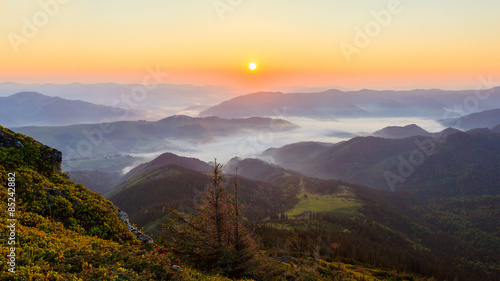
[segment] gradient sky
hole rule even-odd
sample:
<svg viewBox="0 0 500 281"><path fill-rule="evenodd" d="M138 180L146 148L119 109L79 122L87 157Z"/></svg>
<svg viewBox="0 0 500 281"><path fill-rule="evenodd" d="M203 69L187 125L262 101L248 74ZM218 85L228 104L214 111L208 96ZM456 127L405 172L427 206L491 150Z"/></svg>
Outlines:
<svg viewBox="0 0 500 281"><path fill-rule="evenodd" d="M43 20L43 9L38 2L59 3L54 0L28 1L0 0L0 82L43 83L93 83L98 82L141 83L148 66L157 66L170 74L165 83L228 85L248 89L265 89L280 86L332 86L358 88L470 88L479 83L479 77L491 75L500 79L500 0L399 0L402 12L392 15L390 23L380 29L367 46L363 46L348 62L340 47L343 42L354 46L355 28L364 29L374 18L371 12L385 10L392 0L243 0L220 18L214 7L214 3L227 3L232 1L196 0L111 0L99 1L65 0L54 14L48 17L48 23L20 44L17 53L11 42L13 34L23 38L24 18L32 22L34 15L39 15L38 20ZM248 64L253 61L259 68L253 72L248 69Z"/></svg>

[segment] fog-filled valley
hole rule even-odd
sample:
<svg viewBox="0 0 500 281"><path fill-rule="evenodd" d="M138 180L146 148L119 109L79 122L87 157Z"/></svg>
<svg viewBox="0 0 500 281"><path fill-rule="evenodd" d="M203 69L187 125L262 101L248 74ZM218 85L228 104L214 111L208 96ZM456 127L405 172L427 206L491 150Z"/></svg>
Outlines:
<svg viewBox="0 0 500 281"><path fill-rule="evenodd" d="M466 91L419 90L409 91L350 91L329 90L317 93L285 94L263 92L232 97L238 91L223 87L201 87L186 85L161 85L141 96L134 92L136 85L103 84L29 85L2 83L0 89L2 111L0 121L16 131L30 135L64 153L63 170L94 169L91 159L100 159L105 162L112 162L109 171L124 173L140 163L151 160L162 153L169 152L210 161L217 158L224 163L233 157L257 157L266 150L298 142L310 141L336 143L358 136L371 136L386 127L416 125L430 133L436 133L448 127L467 130L483 126L493 128L499 115L500 101L500 88L482 88ZM239 125L236 120L228 120L226 128L210 129L209 115L225 119L259 117L264 118L257 124ZM179 130L162 133L164 120L169 120ZM173 115L194 117L188 126L179 120L173 121ZM10 122L5 116L12 116L8 110L25 113L14 122ZM12 93L23 88L39 92ZM289 127L283 129L280 119L291 123ZM83 113L78 116L76 108Z"/></svg>
<svg viewBox="0 0 500 281"><path fill-rule="evenodd" d="M243 209L239 225L253 230L246 240L265 253L256 264L240 256L234 263L253 264L259 268L243 274L224 269L226 276L251 276L257 280L271 280L276 276L309 274L323 280L408 280L440 280L446 278L461 280L495 280L499 277L498 262L500 246L498 226L500 147L500 88L457 91L431 90L399 91L350 91L329 90L317 93L271 93L263 92L239 95L225 87L198 87L187 85L161 85L151 94L141 99L129 93L134 85L31 85L19 93L11 93L12 89L21 90L23 85L3 83L1 87L0 133L4 166L9 170L20 165L34 174L25 188L38 195L22 203L31 212L50 216L46 223L60 223L79 233L108 233L105 239L137 239L145 245L156 243L150 262L166 253L173 255L162 271L176 277L172 263L185 273L180 264L204 271L182 253L191 246L178 243L185 233L175 221L197 220L213 187L226 186L229 205L236 197ZM96 208L109 208L94 227L80 213L94 213ZM83 196L95 196L88 210L79 205ZM128 104L114 103L111 97L130 97ZM134 236L121 237L120 230L125 224ZM117 214L126 224L116 223L112 208L119 208ZM267 264L279 271L259 271ZM50 209L29 209L45 203ZM35 183L42 179L51 187L43 187ZM118 224L109 230L95 227ZM7 110L23 112L16 118ZM105 98L98 98L108 91L114 93ZM205 256L203 266L212 266ZM81 187L93 195L82 195ZM299 266L298 271L290 271L291 266ZM218 172L221 182L214 183Z"/></svg>
<svg viewBox="0 0 500 281"><path fill-rule="evenodd" d="M405 0L359 1L324 0L90 1L48 0L26 1L0 0L0 191L0 281L464 281L500 281L500 36L500 1L417 1Z"/></svg>

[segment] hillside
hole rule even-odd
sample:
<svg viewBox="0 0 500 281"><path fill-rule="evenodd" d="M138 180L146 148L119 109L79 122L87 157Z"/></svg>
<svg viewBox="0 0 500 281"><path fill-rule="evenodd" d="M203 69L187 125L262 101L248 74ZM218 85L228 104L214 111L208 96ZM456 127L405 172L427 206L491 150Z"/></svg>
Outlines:
<svg viewBox="0 0 500 281"><path fill-rule="evenodd" d="M98 193L103 194L107 192L114 187L120 183L122 175L116 172L112 173L103 171L96 171L83 170L79 171L72 171L66 172L70 179L76 183L80 183L85 186L90 190Z"/></svg>
<svg viewBox="0 0 500 281"><path fill-rule="evenodd" d="M115 206L101 196L69 180L60 170L61 153L30 138L0 127L0 182L5 189L0 195L2 209L10 211L0 213L0 225L9 234L11 243L2 243L1 250L9 259L9 263L5 262L0 266L0 280L105 280L205 280L222 281L237 280L224 277L214 272L202 272L187 265L160 246L150 246L139 242L119 217ZM371 267L357 266L365 271L358 274L352 265L347 263L338 263L334 265L323 260L320 265L312 259L303 260L300 264L283 263L274 258L262 256L258 268L253 268L250 274L258 280L273 280L290 277L299 280L303 278L312 278L316 280L330 280L349 276L353 280L360 280L365 277L375 280L383 280L376 275L382 273L400 280L399 274ZM250 277L243 280L255 280Z"/></svg>
<svg viewBox="0 0 500 281"><path fill-rule="evenodd" d="M270 148L266 150L262 153L261 157L268 162L277 164L283 167L304 173L307 175L307 170L303 169L301 163L306 162L313 158L318 154L338 144L325 143L315 142L300 142L291 144L278 148Z"/></svg>
<svg viewBox="0 0 500 281"><path fill-rule="evenodd" d="M412 137L404 139L387 139L371 137L358 137L331 147L326 147L322 150L313 149L309 152L298 150L294 154L294 145L289 145L282 148L265 151L263 158L270 158L277 164L289 169L300 171L304 174L310 176L329 179L340 179L355 183L386 189L391 188L390 182L395 181L394 188L408 190L424 198L456 196L479 194L483 195L498 194L498 176L494 169L500 165L500 153L500 135L496 133L473 134L460 132L441 138ZM403 173L407 170L402 170L402 175L398 169L406 169L410 153L423 155L422 159L415 159L425 162L415 167L411 166L411 176ZM304 147L301 143L297 143L298 148ZM309 156L304 158L304 153Z"/></svg>
<svg viewBox="0 0 500 281"><path fill-rule="evenodd" d="M2 253L9 253L15 248L15 274L9 272L7 263L2 264L0 274L1 280L78 280L110 280L135 278L139 275L156 279L172 277L178 274L168 266L169 260L149 253L141 244L118 217L116 207L97 193L92 192L83 186L70 181L60 170L61 153L30 138L0 127L0 181L4 189L1 195L1 208L7 211L7 201L12 209L11 212L1 212L0 223L5 231L12 222L8 219L18 219L15 223L15 244L2 243L1 247ZM8 186L13 188L6 192Z"/></svg>
<svg viewBox="0 0 500 281"><path fill-rule="evenodd" d="M116 120L123 120L125 110L119 108L108 106L98 105L78 100L70 100L57 97L51 97L35 92L22 92L6 97L0 97L0 123L8 127L31 126L57 126L82 123L92 123ZM127 119L140 119L139 115L133 112L128 112Z"/></svg>
<svg viewBox="0 0 500 281"><path fill-rule="evenodd" d="M48 83L38 84L0 83L0 96L7 96L17 93L26 91L44 93L51 96L57 96L71 100L78 100L105 105L112 105L123 108L128 108L132 107L134 111L142 115L149 120L157 120L171 115L180 114L184 111L189 111L184 108L199 105L212 105L237 95L237 90L222 86L213 86L209 85L203 86L184 84L168 84L166 80L161 84L156 84L155 87L148 87L147 96L136 98L132 94L136 88L144 86L139 81L135 84L100 83L94 84L81 83L61 84L52 84ZM99 122L102 120L97 120L94 122ZM124 114L122 111L119 116Z"/></svg>
<svg viewBox="0 0 500 281"><path fill-rule="evenodd" d="M446 126L450 126L466 130L469 130L477 128L492 128L500 124L500 107L499 109L495 109L474 113L457 118L442 119L438 121Z"/></svg>
<svg viewBox="0 0 500 281"><path fill-rule="evenodd" d="M144 172L145 170L152 169L159 166L174 164L182 167L203 173L208 173L212 171L212 167L206 163L198 159L194 158L183 157L176 155L172 153L164 153L149 162L141 164L131 170L125 175L124 175L123 179L127 179L137 174Z"/></svg>
<svg viewBox="0 0 500 281"><path fill-rule="evenodd" d="M402 127L396 126L392 126L386 127L373 133L372 135L377 137L388 138L405 138L415 136L430 136L430 133L418 126L414 124L412 124Z"/></svg>
<svg viewBox="0 0 500 281"><path fill-rule="evenodd" d="M202 112L202 116L216 116L228 118L239 118L253 116L296 116L314 118L353 118L376 117L420 117L438 119L442 119L446 109L455 104L462 104L466 98L478 94L489 97L487 103L479 103L477 110L482 111L500 107L500 87L477 91L473 90L459 91L449 91L434 89L427 90L393 91L384 90L380 91L373 90L343 91L333 89L317 93L297 93L263 92L253 93L241 96L225 101Z"/></svg>
<svg viewBox="0 0 500 281"><path fill-rule="evenodd" d="M150 233L157 234L161 226L161 220L167 213L168 207L189 213L194 212L193 208L209 180L209 175L173 164L167 164L142 170L132 175L119 185L107 193L105 197L124 210L129 214L131 219ZM247 205L246 214L250 220L260 220L272 214L277 214L284 211L294 203L297 192L295 188L284 190L272 184L248 179L240 178L240 190L242 202Z"/></svg>
<svg viewBox="0 0 500 281"><path fill-rule="evenodd" d="M237 97L214 106L202 112L201 116L217 116L227 118L238 118L254 116L275 116L277 109L286 108L286 112L282 115L310 117L328 117L332 116L339 117L351 117L368 116L367 112L351 103L339 99L335 100L336 93L314 94L286 94L279 92L260 92Z"/></svg>
<svg viewBox="0 0 500 281"><path fill-rule="evenodd" d="M400 127L402 126L389 126L375 132L371 134L376 137L397 139L400 138L405 138L418 136L431 137L435 139L443 139L452 134L454 134L463 131L450 127L442 130L442 131L435 133L431 133L414 124L411 124L406 126Z"/></svg>
<svg viewBox="0 0 500 281"><path fill-rule="evenodd" d="M242 172L261 181L239 177L239 192L248 227L253 230L259 242L259 267L253 269L248 277L257 280L275 280L288 277L297 280L416 280L454 279L467 280L496 280L500 273L498 269L499 232L493 218L498 216L498 195L476 195L448 198L421 204L408 202L409 193L387 193L339 180L322 180L307 177L257 159L233 159L228 167L241 167ZM172 264L183 264L180 260L160 246L150 247L139 242L120 219L115 206L100 195L72 182L60 171L61 153L30 138L0 127L0 180L5 187L10 182L15 182L15 196L5 192L1 195L3 208L7 208L8 197L16 196L16 240L16 274L14 280L70 280L76 278L84 280L205 280L230 280L224 277L214 276L217 272L200 272L189 266L179 270ZM110 197L118 206L129 212L131 222L137 223L162 243L162 222L169 207L187 213L191 213L209 179L208 174L176 165L171 162L202 165L202 161L166 154L132 173ZM479 141L475 137L494 136L487 134L461 134L457 137L471 138L466 143ZM4 263L0 277L9 281L8 265ZM0 221L7 230L7 213L0 215ZM231 186L232 176L227 176L227 185ZM7 245L3 244L1 249L7 253ZM451 151L460 147L446 146Z"/></svg>
<svg viewBox="0 0 500 281"><path fill-rule="evenodd" d="M236 169L238 175L246 178L259 181L275 183L280 180L289 176L297 176L301 175L297 172L283 169L282 167L268 163L259 159L251 158L242 159L237 157L230 160L225 166L225 171L227 174L234 175L236 174Z"/></svg>
<svg viewBox="0 0 500 281"><path fill-rule="evenodd" d="M493 280L489 274L495 274L494 250L498 242L495 226L470 225L466 232L462 224L450 229L450 223L457 223L456 213L447 215L441 220L434 221L439 212L444 212L449 201L437 202L432 205L408 205L407 199L410 194L381 192L366 187L337 180L322 180L307 177L257 159L242 159L234 158L227 165L225 171L231 173L238 167L241 196L249 226L253 228L262 241L263 248L280 256L308 257L319 246L322 258L340 261L354 260L370 266L374 265L443 278L457 276L471 280ZM160 238L165 234L160 230L162 218L167 215L168 207L191 214L203 188L208 182L208 175L171 164L167 164L135 173L119 186L117 192L109 197L117 206L122 206L146 232ZM469 213L475 218L479 218L483 221L491 221L492 217L479 211ZM470 245L465 244L464 240L475 234L478 238ZM473 266L463 263L463 259L474 260L481 266ZM227 185L231 185L233 177L227 175ZM486 202L487 198L478 198L476 202ZM489 205L499 198L490 198ZM486 240L489 246L479 243ZM391 259L398 255L401 259ZM467 209L476 206L472 203ZM467 249L466 253L458 249ZM479 279L472 278L481 275ZM447 241L444 245L442 239Z"/></svg>
<svg viewBox="0 0 500 281"><path fill-rule="evenodd" d="M31 127L13 128L14 131L29 135L63 152L65 156L64 170L105 170L109 172L115 172L132 165L141 160L128 155L133 154L153 153L178 149L187 149L191 146L212 142L218 138L222 138L250 132L254 132L272 127L273 131L277 133L296 129L298 126L285 120L265 118L225 119L215 117L197 118L185 116L172 116L155 122L143 121L127 121L93 124L82 124L67 126L43 127Z"/></svg>

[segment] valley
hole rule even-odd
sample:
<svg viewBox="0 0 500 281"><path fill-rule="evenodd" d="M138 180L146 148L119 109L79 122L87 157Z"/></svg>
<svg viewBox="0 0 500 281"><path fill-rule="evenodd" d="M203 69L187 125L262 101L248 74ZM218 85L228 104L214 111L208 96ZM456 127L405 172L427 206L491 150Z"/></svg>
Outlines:
<svg viewBox="0 0 500 281"><path fill-rule="evenodd" d="M500 25L500 1L398 1L285 0L263 1L224 0L198 1L70 1L66 0L0 1L0 140L0 280L11 281L500 281Z"/></svg>
<svg viewBox="0 0 500 281"><path fill-rule="evenodd" d="M179 250L168 241L174 240L172 220L177 216L196 217L213 179L214 163L221 163L222 183L233 197L232 185L237 182L239 203L242 209L241 227L251 231L256 247L265 253L265 263L276 263L298 269L297 277L314 268L316 278L350 278L354 280L435 280L456 278L460 280L495 280L500 274L498 267L500 240L497 221L499 196L500 136L496 124L464 130L456 122L401 116L394 112L392 117L374 118L364 116L341 118L283 115L229 119L218 117L194 117L175 115L155 121L127 121L59 126L13 127L17 134L5 129L4 134L20 138L25 146L34 139L62 151L60 166L67 174L42 169L26 155L18 159L13 148L2 148L6 171L19 165L36 170L55 191L56 197L44 197L44 189L32 191L38 195L26 201L31 207L21 210L47 216L38 199L45 198L50 206L47 223L61 223L61 227L83 235L96 235L98 230L83 222L77 197L73 197L71 189L84 190L111 208L118 208L126 212L132 225L154 240L156 249L170 249L169 256ZM487 110L481 122L495 124L496 116ZM204 270L186 261L191 270ZM278 274L293 274L283 267ZM114 233L115 225L102 233ZM100 235L105 241L117 239ZM138 244L135 251L145 247ZM182 260L181 250L176 257Z"/></svg>

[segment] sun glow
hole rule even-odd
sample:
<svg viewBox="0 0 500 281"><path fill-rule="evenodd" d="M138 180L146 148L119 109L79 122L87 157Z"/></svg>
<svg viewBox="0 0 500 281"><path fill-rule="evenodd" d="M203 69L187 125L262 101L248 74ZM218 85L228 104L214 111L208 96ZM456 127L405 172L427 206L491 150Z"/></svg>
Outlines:
<svg viewBox="0 0 500 281"><path fill-rule="evenodd" d="M257 65L253 62L249 64L249 69L253 71L257 68Z"/></svg>

